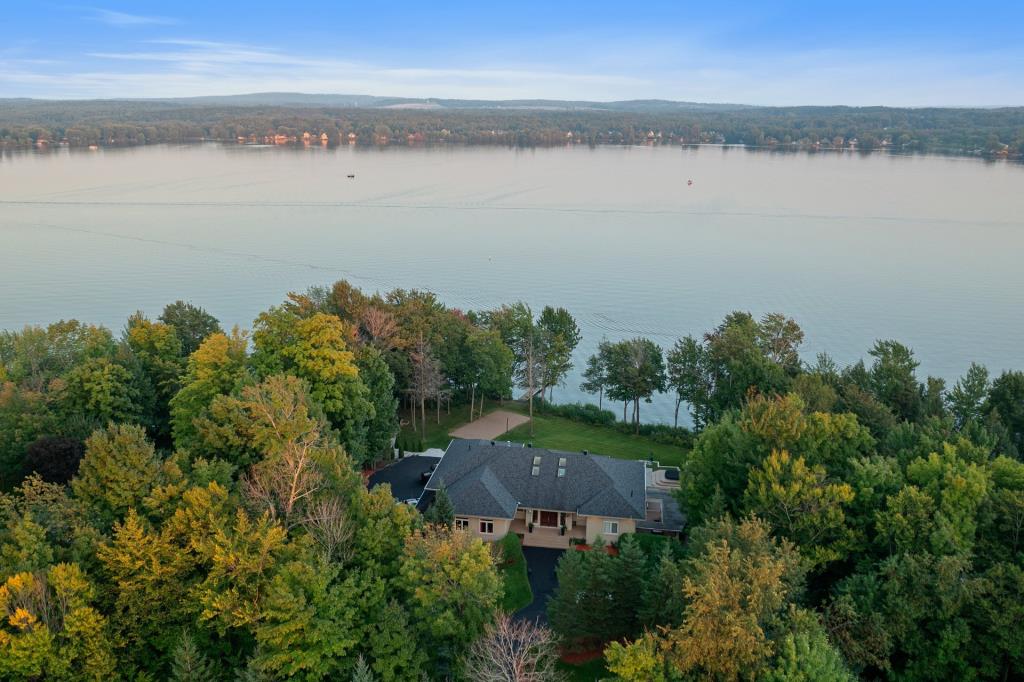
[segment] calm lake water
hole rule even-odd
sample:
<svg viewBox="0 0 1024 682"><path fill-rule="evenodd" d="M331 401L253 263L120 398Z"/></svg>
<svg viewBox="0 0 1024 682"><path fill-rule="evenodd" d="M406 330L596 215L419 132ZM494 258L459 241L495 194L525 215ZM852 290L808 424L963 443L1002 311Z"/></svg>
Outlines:
<svg viewBox="0 0 1024 682"><path fill-rule="evenodd" d="M452 306L478 310L521 298L533 306L562 305L574 312L585 336L575 360L580 366L600 340L646 335L668 348L679 335L702 334L732 310L781 311L795 317L806 333L804 358L826 349L842 364L862 358L876 338L895 338L913 347L925 372L954 381L974 359L997 371L1024 365L1024 167L969 159L841 154L776 154L732 148L410 149L283 149L206 145L0 155L0 328L11 329L73 317L119 329L136 308L156 317L165 303L181 298L203 305L227 325L248 326L260 311L283 300L285 292L346 278L368 290L430 288ZM555 395L557 401L584 399L575 375ZM646 419L672 420L669 399L644 409Z"/></svg>

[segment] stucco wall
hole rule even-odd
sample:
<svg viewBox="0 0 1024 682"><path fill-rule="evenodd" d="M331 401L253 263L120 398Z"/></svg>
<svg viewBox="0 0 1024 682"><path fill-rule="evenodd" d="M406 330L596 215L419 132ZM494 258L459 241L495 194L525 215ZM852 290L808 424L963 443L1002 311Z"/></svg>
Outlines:
<svg viewBox="0 0 1024 682"><path fill-rule="evenodd" d="M485 520L481 517L465 516L457 516L456 519L467 519L469 523L469 530L476 536L486 541L494 541L502 539L508 532L511 520L498 518L490 519L486 519L493 522L493 534L484 534L480 533L480 521Z"/></svg>
<svg viewBox="0 0 1024 682"><path fill-rule="evenodd" d="M587 544L592 544L598 536L603 536L604 542L608 544L616 543L623 534L635 532L636 527L635 520L611 517L585 516L586 526L586 540ZM619 525L617 535L604 535L604 520L617 521ZM578 521L582 522L585 517L581 517Z"/></svg>

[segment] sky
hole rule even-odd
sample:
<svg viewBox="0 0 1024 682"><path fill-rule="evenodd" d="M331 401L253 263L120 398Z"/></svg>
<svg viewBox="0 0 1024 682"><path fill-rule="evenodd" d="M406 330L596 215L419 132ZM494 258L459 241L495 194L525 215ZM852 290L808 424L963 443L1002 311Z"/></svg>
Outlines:
<svg viewBox="0 0 1024 682"><path fill-rule="evenodd" d="M539 98L589 100L663 99L772 105L825 104L912 106L973 106L1024 105L1024 0L807 2L803 1L625 2L434 2L395 0L383 3L306 0L296 3L220 0L143 1L72 4L42 0L0 0L0 14L5 28L0 39L0 96L68 99L220 95L259 92L290 92L485 99Z"/></svg>

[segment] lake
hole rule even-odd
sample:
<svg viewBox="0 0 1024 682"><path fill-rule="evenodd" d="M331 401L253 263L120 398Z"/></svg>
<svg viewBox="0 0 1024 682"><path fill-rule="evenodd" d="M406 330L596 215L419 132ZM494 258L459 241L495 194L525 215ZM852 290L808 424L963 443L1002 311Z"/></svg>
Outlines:
<svg viewBox="0 0 1024 682"><path fill-rule="evenodd" d="M560 304L575 314L585 337L575 357L579 368L601 339L647 335L667 349L680 335L704 333L734 309L792 315L805 331L804 358L827 349L841 364L858 360L877 338L895 338L913 347L925 373L954 380L975 360L994 372L1024 365L1024 166L971 159L850 153L788 154L720 147L560 148L513 150L501 148L286 148L198 145L0 154L0 328L11 329L73 317L119 329L135 309L155 317L166 303L182 298L203 306L226 324L247 327L260 311L283 300L286 292L345 278L369 291L402 287L434 290L448 305L477 310L520 299L535 307ZM647 419L672 420L672 403L666 397L641 412ZM556 402L585 399L574 375L555 394Z"/></svg>

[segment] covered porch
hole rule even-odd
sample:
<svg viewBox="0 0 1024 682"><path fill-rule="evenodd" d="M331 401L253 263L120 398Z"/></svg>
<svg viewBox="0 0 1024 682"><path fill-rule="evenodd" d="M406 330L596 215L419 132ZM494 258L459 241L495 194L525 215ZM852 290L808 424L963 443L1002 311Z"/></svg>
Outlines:
<svg viewBox="0 0 1024 682"><path fill-rule="evenodd" d="M569 548L571 539L576 539L581 542L585 541L586 533L585 524L577 526L575 515L571 513L524 509L519 509L510 525L509 530L521 536L523 546L528 546L563 549ZM561 529L565 526L564 535ZM532 531L530 527L532 521Z"/></svg>

